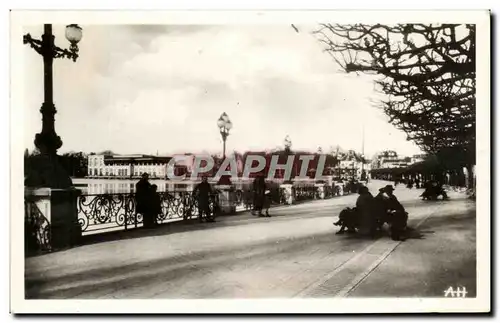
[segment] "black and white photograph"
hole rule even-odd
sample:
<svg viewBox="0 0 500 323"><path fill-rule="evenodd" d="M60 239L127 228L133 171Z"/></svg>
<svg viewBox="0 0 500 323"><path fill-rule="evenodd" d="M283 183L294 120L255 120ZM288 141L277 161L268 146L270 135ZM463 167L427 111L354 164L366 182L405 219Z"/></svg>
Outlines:
<svg viewBox="0 0 500 323"><path fill-rule="evenodd" d="M291 313L490 312L490 12L480 11L282 12L116 12L11 11L11 25L11 299L13 312L146 313Z"/></svg>

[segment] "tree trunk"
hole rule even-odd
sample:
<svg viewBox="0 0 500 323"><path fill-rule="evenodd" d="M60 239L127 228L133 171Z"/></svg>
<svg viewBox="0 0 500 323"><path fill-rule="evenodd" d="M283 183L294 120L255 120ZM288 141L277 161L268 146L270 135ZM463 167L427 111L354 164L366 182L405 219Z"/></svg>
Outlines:
<svg viewBox="0 0 500 323"><path fill-rule="evenodd" d="M473 165L470 164L465 167L467 167L468 175L469 173L467 184L467 188L470 189L475 189L475 175L473 172Z"/></svg>

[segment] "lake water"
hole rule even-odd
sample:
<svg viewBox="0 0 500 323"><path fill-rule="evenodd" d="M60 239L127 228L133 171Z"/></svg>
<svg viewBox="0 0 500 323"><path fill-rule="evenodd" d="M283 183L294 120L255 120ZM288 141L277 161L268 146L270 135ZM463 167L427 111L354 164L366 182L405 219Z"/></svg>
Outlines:
<svg viewBox="0 0 500 323"><path fill-rule="evenodd" d="M111 193L115 194L124 193L134 193L136 183L140 180L136 179L102 179L80 178L73 178L73 184L78 188L82 190L82 194L89 195ZM173 191L192 191L194 187L200 181L193 181L189 180L181 181L175 181L160 179L150 179L149 182L158 186L158 192ZM239 188L251 183L251 181L247 179L243 179L232 182Z"/></svg>

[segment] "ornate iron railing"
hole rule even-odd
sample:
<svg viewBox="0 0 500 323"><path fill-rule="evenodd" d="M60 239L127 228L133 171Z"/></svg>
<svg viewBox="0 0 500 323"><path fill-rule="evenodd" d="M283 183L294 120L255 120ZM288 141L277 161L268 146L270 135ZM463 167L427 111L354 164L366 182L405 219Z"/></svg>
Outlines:
<svg viewBox="0 0 500 323"><path fill-rule="evenodd" d="M25 199L24 205L25 207L25 251L27 254L39 252L50 251L51 249L50 239L51 237L50 224L48 220L39 209L34 200Z"/></svg>
<svg viewBox="0 0 500 323"><path fill-rule="evenodd" d="M79 197L77 205L79 222L81 226L83 234L89 234L107 231L124 230L140 227L143 225L144 217L142 213L137 211L137 203L135 193L125 193L123 194L107 194L83 195ZM184 219L197 218L199 214L198 203L197 199L190 190L180 192L158 192L161 207L159 214L156 215L156 222L160 224ZM210 201L210 209L212 214L217 213L218 198L218 194L212 194Z"/></svg>
<svg viewBox="0 0 500 323"><path fill-rule="evenodd" d="M318 189L314 186L300 186L294 188L295 200L298 201L311 200L316 198Z"/></svg>
<svg viewBox="0 0 500 323"><path fill-rule="evenodd" d="M104 194L83 195L78 198L78 219L84 235L108 231L125 230L142 227L144 222L144 214L137 211L136 193L108 193ZM155 221L160 224L170 222L195 218L199 217L198 201L191 191L174 191L170 192L158 192L161 207ZM321 198L318 187L312 186L297 186L292 189L294 200L298 202ZM236 190L236 205L248 210L253 209L254 195L250 187ZM272 186L267 189L271 192L268 196L270 204L287 204L289 191L277 186ZM217 191L210 198L210 210L213 215L217 213L219 203ZM326 199L337 195L336 188L324 185Z"/></svg>
<svg viewBox="0 0 500 323"><path fill-rule="evenodd" d="M325 199L334 197L336 191L334 186L331 186L325 185L323 189L324 189L324 197Z"/></svg>
<svg viewBox="0 0 500 323"><path fill-rule="evenodd" d="M318 187L312 186L300 186L292 188L292 193L296 202L304 201L316 199L321 199L320 193ZM237 205L243 207L247 210L252 209L254 201L254 192L250 189L241 189L236 191L236 197ZM269 188L270 194L271 204L286 204L289 198L289 192L282 188L277 187L273 188ZM332 197L336 195L336 189L325 185L324 187L325 193L324 198L328 198Z"/></svg>

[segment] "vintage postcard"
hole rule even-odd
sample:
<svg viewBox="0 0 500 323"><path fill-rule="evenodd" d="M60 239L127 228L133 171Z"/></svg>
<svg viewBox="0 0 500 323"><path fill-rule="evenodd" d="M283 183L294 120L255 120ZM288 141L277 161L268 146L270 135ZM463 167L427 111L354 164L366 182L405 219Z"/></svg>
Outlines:
<svg viewBox="0 0 500 323"><path fill-rule="evenodd" d="M490 11L11 11L11 272L11 312L19 313L486 313L491 311L490 226Z"/></svg>

